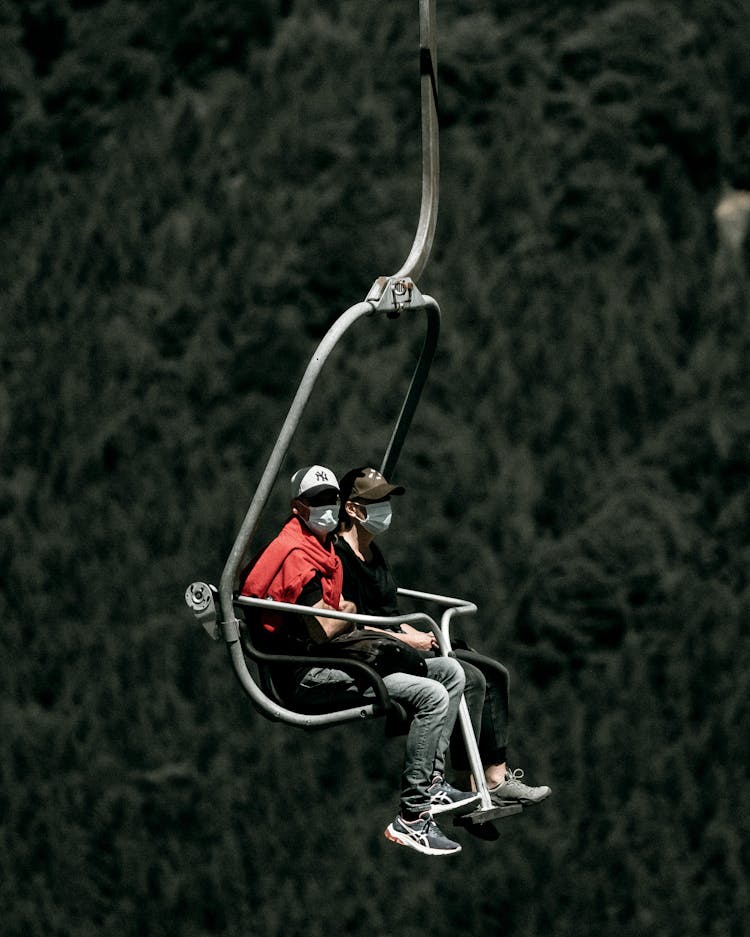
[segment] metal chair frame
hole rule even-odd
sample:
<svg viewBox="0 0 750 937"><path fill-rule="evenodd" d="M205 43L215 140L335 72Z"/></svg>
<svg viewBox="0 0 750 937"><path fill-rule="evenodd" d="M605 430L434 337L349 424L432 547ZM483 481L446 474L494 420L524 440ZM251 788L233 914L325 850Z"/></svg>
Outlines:
<svg viewBox="0 0 750 937"><path fill-rule="evenodd" d="M249 672L236 611L239 606L271 608L294 614L321 614L319 609L236 595L239 571L285 457L322 368L341 339L354 324L365 317L384 315L391 319L418 312L426 314L426 330L422 350L380 466L386 478L392 474L406 438L432 362L440 331L440 309L435 299L421 293L414 281L423 271L430 254L436 226L439 190L439 175L435 0L419 0L422 158L422 192L420 212L415 238L406 260L394 275L377 278L364 301L351 306L336 320L315 351L302 378L225 565L218 589L201 582L192 583L186 593L187 604L212 637L225 640L236 677L254 705L266 718L310 730L380 716L398 721L404 711L389 697L380 675L364 664L357 665L360 673L367 676L375 699L363 699L359 705L324 713L302 713L288 708L264 692ZM450 626L454 616L473 614L477 606L466 600L401 588L399 595L436 604L443 608L440 625L426 613L416 613L392 619L326 610L326 617L379 626L402 622L425 626L435 634L442 654L451 655ZM495 807L489 796L476 740L464 698L459 710L459 721L482 806L467 818L476 824L521 811L520 806ZM285 663L304 662L318 667L329 658L284 657ZM261 666L274 662L274 655L265 655L251 648L250 652ZM340 667L342 662L331 657L330 662Z"/></svg>

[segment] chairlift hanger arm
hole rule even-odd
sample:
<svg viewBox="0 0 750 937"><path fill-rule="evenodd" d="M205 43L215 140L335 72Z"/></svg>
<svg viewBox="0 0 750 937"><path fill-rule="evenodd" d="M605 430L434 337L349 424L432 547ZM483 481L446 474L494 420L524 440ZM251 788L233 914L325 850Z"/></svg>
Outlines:
<svg viewBox="0 0 750 937"><path fill-rule="evenodd" d="M441 315L437 301L426 295L424 299L427 319L427 327L424 344L398 418L383 458L380 469L381 473L387 478L392 476L402 448L407 436L432 364L439 336Z"/></svg>
<svg viewBox="0 0 750 937"><path fill-rule="evenodd" d="M421 118L422 148L422 191L420 213L416 234L408 257L393 278L410 277L417 281L425 267L431 251L436 227L439 195L439 148L438 143L439 131L437 83L436 0L419 0L420 28Z"/></svg>
<svg viewBox="0 0 750 937"><path fill-rule="evenodd" d="M221 577L219 591L222 615L225 622L230 622L233 617L232 594L243 558L257 526L262 511L267 501L315 384L322 368L339 340L353 324L361 318L372 313L372 305L367 302L360 302L351 307L338 318L320 343L303 376L244 520L238 533Z"/></svg>
<svg viewBox="0 0 750 937"><path fill-rule="evenodd" d="M393 294L398 285L418 277L425 267L431 250L437 218L439 179L437 88L436 0L419 0L420 40L420 96L422 129L422 191L420 216L414 241L407 259L397 273L389 279L389 292ZM323 340L306 371L227 562L220 583L220 602L225 621L232 620L231 594L243 556L251 539L318 375L333 348L355 320L379 310L375 299L368 295L368 301L354 305L340 317ZM413 416L433 357L439 331L439 307L435 301L425 296L424 305L428 315L428 331L422 353L383 461L384 474L394 468ZM401 309L397 302L394 314L398 315ZM409 284L409 302L414 284Z"/></svg>

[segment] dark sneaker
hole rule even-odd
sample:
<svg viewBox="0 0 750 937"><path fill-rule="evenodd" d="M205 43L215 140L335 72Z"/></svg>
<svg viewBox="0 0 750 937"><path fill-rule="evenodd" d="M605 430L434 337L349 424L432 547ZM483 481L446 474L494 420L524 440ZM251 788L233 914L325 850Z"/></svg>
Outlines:
<svg viewBox="0 0 750 937"><path fill-rule="evenodd" d="M524 775L522 768L514 770L506 770L505 781L493 788L489 788L489 793L493 802L498 805L509 802L528 804L540 803L550 795L551 789L547 786L532 787L521 782Z"/></svg>
<svg viewBox="0 0 750 937"><path fill-rule="evenodd" d="M461 845L451 840L442 832L429 814L422 814L418 820L408 821L398 815L385 831L385 837L391 841L413 849L424 854L433 856L454 854L461 851Z"/></svg>
<svg viewBox="0 0 750 937"><path fill-rule="evenodd" d="M440 775L435 775L428 790L430 797L430 811L432 815L465 812L475 806L481 798L479 792L468 792L460 791L451 785Z"/></svg>

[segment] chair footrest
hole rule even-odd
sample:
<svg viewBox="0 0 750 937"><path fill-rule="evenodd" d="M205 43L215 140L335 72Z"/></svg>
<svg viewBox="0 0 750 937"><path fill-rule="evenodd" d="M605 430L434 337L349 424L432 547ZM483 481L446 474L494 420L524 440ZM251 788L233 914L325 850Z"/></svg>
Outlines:
<svg viewBox="0 0 750 937"><path fill-rule="evenodd" d="M509 803L500 806L496 806L486 809L480 809L464 815L454 820L454 825L479 824L492 821L523 812L522 804L515 803Z"/></svg>

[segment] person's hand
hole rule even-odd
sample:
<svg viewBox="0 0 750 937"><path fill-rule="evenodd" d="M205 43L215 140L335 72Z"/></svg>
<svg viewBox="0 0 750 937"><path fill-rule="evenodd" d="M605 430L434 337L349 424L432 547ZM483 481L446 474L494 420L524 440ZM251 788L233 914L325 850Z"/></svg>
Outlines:
<svg viewBox="0 0 750 937"><path fill-rule="evenodd" d="M439 646L435 635L431 632L423 632L405 623L401 625L401 631L400 638L408 645L417 650L426 651L436 650Z"/></svg>
<svg viewBox="0 0 750 937"><path fill-rule="evenodd" d="M357 609L355 603L342 597L339 603L339 611L351 614L356 614Z"/></svg>

